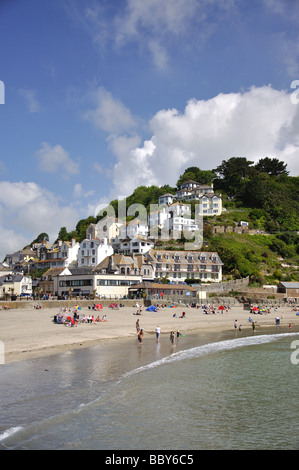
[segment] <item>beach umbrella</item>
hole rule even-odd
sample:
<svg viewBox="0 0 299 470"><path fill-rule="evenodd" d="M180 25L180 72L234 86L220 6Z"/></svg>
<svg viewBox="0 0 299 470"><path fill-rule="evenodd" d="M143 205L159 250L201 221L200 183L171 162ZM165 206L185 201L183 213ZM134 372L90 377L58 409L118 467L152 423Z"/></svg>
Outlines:
<svg viewBox="0 0 299 470"><path fill-rule="evenodd" d="M109 305L109 308L118 308L118 305L114 303L113 303Z"/></svg>
<svg viewBox="0 0 299 470"><path fill-rule="evenodd" d="M95 308L99 310L103 308L101 304L97 304L96 303Z"/></svg>
<svg viewBox="0 0 299 470"><path fill-rule="evenodd" d="M225 307L223 306L219 306L218 310L225 310Z"/></svg>
<svg viewBox="0 0 299 470"><path fill-rule="evenodd" d="M259 311L259 308L257 307L253 307L253 309L251 310L255 311Z"/></svg>

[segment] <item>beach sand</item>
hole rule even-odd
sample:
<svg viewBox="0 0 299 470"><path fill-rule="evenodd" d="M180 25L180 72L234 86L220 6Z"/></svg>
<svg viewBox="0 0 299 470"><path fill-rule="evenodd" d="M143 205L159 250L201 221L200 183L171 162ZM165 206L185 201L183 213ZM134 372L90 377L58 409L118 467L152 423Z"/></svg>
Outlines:
<svg viewBox="0 0 299 470"><path fill-rule="evenodd" d="M0 338L4 347L4 362L7 363L59 353L70 349L88 347L103 341L113 341L132 337L132 341L136 341L136 321L139 317L140 327L144 329L144 341L149 337L155 337L155 329L158 324L161 329L161 340L165 334L169 338L170 332L180 330L181 334L194 333L209 333L234 330L234 323L237 319L237 325L242 325L242 331L252 331L252 324L247 320L250 316L256 323L256 327L275 327L275 318L280 317L280 328L286 331L299 331L299 318L291 306L281 307L276 309L272 308L270 313L262 315L252 314L241 306L232 306L227 312L216 309L216 314L204 314L202 308L180 307L172 308L166 307L155 312L146 311L145 306L141 315L134 315L138 309L131 307L122 307L117 310L105 308L99 312L94 312L85 307L79 310L80 318L84 315L93 314L101 316L107 314L107 321L98 323L81 323L73 327L53 323L53 316L60 312L58 308L45 308L38 310L33 308L23 309L14 309L0 312L1 327ZM179 318L184 310L186 318ZM172 317L176 312L177 318Z"/></svg>

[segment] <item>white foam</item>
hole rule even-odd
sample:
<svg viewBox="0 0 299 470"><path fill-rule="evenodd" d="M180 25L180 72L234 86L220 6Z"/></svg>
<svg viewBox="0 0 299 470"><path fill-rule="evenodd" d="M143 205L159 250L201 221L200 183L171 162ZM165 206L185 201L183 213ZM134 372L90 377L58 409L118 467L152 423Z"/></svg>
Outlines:
<svg viewBox="0 0 299 470"><path fill-rule="evenodd" d="M24 429L20 426L15 426L17 427L13 427L6 430L0 434L0 441L2 441L16 433L22 429Z"/></svg>
<svg viewBox="0 0 299 470"><path fill-rule="evenodd" d="M126 373L123 377L127 377L143 371L149 370L171 362L200 357L208 354L231 350L242 347L268 343L287 337L298 335L299 333L286 333L284 334L260 335L226 340L218 342L210 343L174 353L166 357Z"/></svg>

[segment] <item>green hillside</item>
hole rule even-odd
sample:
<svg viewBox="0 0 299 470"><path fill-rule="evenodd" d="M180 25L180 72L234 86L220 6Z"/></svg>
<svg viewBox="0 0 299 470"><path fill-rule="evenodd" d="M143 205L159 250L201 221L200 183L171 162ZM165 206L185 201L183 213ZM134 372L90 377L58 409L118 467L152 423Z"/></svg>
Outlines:
<svg viewBox="0 0 299 470"><path fill-rule="evenodd" d="M299 265L299 177L290 177L285 164L277 159L263 158L256 164L242 157L232 157L214 169L208 170L202 170L196 167L188 167L177 181L177 188L185 181L192 179L201 183L213 183L215 192L222 195L224 211L221 216L204 218L204 238L205 242L203 249L218 252L224 264L224 273L234 278L243 277L249 275L252 281L259 283L274 282L282 279L287 280L299 280L299 271L294 267ZM158 204L158 197L168 192L174 194L176 189L166 184L162 187L152 186L139 186L126 200L127 208L135 204L142 204L149 213L150 204ZM95 223L107 214L96 217L91 216L78 222L74 231L68 232L62 227L57 237L65 241L75 237L79 242L84 240L86 229L90 223ZM231 233L215 234L215 227L236 227L241 220L248 222L249 228L264 233L254 235ZM157 247L183 249L183 240L164 243L158 240ZM117 218L118 201L111 201ZM138 217L137 213L129 219ZM282 264L290 265L285 268Z"/></svg>

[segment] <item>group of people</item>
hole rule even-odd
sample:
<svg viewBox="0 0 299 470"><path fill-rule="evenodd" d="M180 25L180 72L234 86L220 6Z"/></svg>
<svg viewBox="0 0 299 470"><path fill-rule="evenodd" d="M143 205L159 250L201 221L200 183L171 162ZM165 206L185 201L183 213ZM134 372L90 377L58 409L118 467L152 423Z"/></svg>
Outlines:
<svg viewBox="0 0 299 470"><path fill-rule="evenodd" d="M140 327L140 324L139 319L137 319L136 324L137 338L139 343L142 343L144 336L144 329ZM170 342L173 344L175 344L175 336L177 339L181 336L182 336L179 329L175 335L174 331L171 331L170 336ZM156 338L157 342L161 341L160 340L161 333L161 329L159 325L158 324L155 330Z"/></svg>
<svg viewBox="0 0 299 470"><path fill-rule="evenodd" d="M95 317L94 315L87 315L83 314L81 318L76 308L72 311L65 308L61 308L59 314L55 315L54 315L53 319L54 323L63 323L67 326L76 326L80 323L84 323L95 324L95 323L108 321L106 316L108 315L104 314L101 319L100 316ZM63 319L62 321L59 321L59 317Z"/></svg>
<svg viewBox="0 0 299 470"><path fill-rule="evenodd" d="M107 317L108 316L104 315L102 317L101 319L98 315L96 319L94 316L95 315L90 315L86 316L84 314L81 320L81 323L91 323L102 322L107 321Z"/></svg>
<svg viewBox="0 0 299 470"><path fill-rule="evenodd" d="M186 318L186 313L184 312L182 312L182 315L178 318ZM173 315L173 318L177 318L177 314L175 312Z"/></svg>

